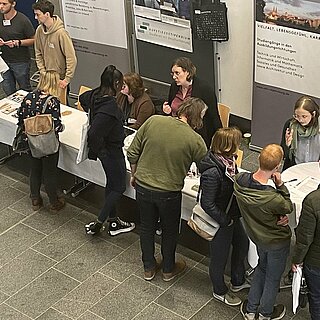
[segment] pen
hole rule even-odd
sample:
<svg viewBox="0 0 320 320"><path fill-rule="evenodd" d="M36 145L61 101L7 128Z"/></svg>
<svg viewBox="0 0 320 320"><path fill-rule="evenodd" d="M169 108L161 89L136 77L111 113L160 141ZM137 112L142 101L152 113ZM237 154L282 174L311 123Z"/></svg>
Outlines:
<svg viewBox="0 0 320 320"><path fill-rule="evenodd" d="M284 183L288 183L292 182L297 181L297 178L296 178L289 180L284 182Z"/></svg>

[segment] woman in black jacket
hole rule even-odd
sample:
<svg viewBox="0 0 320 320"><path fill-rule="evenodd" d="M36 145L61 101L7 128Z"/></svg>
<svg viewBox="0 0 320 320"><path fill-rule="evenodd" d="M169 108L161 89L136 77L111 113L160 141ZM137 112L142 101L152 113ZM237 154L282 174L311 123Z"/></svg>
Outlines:
<svg viewBox="0 0 320 320"><path fill-rule="evenodd" d="M224 272L228 257L231 243L233 247L231 259L231 281L230 290L234 292L237 292L249 286L245 279L245 269L244 262L247 255L249 242L240 220L240 212L235 198L233 195L233 177L237 172L237 168L235 162L235 155L241 140L241 132L236 128L231 127L218 129L213 137L210 149L204 159L200 162L199 169L201 176L200 180L201 200L201 205L205 212L218 222L220 227L213 240L209 243L211 260L210 261L209 272L213 287L213 297L229 305L237 305L241 304L241 300L231 292L229 290L224 281Z"/></svg>
<svg viewBox="0 0 320 320"><path fill-rule="evenodd" d="M163 103L163 113L170 115L175 116L180 104L185 100L191 97L194 97L202 99L208 107L205 115L203 119L203 127L197 131L203 138L208 148L209 148L211 141L213 135L217 129L222 127L222 125L217 106L217 99L213 89L205 82L196 77L196 68L190 59L185 57L180 57L173 62L171 68L171 72L174 82L171 84L169 93L168 102Z"/></svg>
<svg viewBox="0 0 320 320"><path fill-rule="evenodd" d="M124 232L128 232L134 229L134 223L124 222L116 216L116 204L121 197L126 188L126 168L124 156L122 149L124 137L123 118L122 112L118 106L115 97L120 91L123 85L123 75L115 66L109 65L105 69L101 76L101 83L99 87L90 91L83 93L79 98L81 105L87 113L89 110L90 124L90 128L88 132L88 137L89 159L95 160L99 157L106 175L107 184L105 190L105 202L96 222L91 222L85 226L86 233L94 235L104 230L104 223L109 216L109 228L108 233L113 236Z"/></svg>

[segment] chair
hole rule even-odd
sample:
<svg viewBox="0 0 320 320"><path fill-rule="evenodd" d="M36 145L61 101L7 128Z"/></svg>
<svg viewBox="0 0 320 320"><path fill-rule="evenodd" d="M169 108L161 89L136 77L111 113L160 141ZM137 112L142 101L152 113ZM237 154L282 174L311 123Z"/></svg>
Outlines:
<svg viewBox="0 0 320 320"><path fill-rule="evenodd" d="M78 98L77 102L76 103L77 109L81 111L84 111L81 105L79 100L79 96L83 93L87 91L92 90L92 88L85 86L81 85L79 89Z"/></svg>
<svg viewBox="0 0 320 320"><path fill-rule="evenodd" d="M239 167L241 167L243 156L243 151L239 149L238 148L236 155L237 153L236 165Z"/></svg>
<svg viewBox="0 0 320 320"><path fill-rule="evenodd" d="M230 107L224 104L220 103L218 103L218 110L222 124L223 127L228 127L229 125Z"/></svg>

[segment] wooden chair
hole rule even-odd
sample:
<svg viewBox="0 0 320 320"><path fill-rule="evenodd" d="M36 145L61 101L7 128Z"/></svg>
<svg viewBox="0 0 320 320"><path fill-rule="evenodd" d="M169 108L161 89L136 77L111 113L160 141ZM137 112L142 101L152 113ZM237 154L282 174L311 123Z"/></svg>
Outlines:
<svg viewBox="0 0 320 320"><path fill-rule="evenodd" d="M220 103L218 103L218 110L222 124L223 127L228 127L229 125L230 107L224 104Z"/></svg>
<svg viewBox="0 0 320 320"><path fill-rule="evenodd" d="M79 100L79 96L83 93L87 91L92 90L92 88L85 86L81 85L83 86L80 86L78 95L78 99L76 103L77 109L81 111L84 111L81 105Z"/></svg>
<svg viewBox="0 0 320 320"><path fill-rule="evenodd" d="M241 167L243 156L243 151L239 149L237 150L237 154L236 165L239 167Z"/></svg>

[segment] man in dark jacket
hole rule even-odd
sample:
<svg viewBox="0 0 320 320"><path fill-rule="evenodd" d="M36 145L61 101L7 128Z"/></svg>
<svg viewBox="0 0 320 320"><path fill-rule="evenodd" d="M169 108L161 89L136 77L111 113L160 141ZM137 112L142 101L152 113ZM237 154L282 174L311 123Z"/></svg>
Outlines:
<svg viewBox="0 0 320 320"><path fill-rule="evenodd" d="M247 232L252 241L256 244L259 257L258 265L255 270L254 276L249 293L248 298L241 306L241 312L244 318L248 320L254 319L259 311L259 319L282 319L285 314L285 306L281 305L274 305L279 287L282 274L285 268L290 246L291 232L286 215L291 213L293 209L288 190L282 181L280 173L278 172L283 156L283 151L280 145L270 144L263 148L259 157L259 169L254 173L244 173L237 175L235 183L235 193L242 216L244 220ZM272 179L276 188L268 185L268 179Z"/></svg>
<svg viewBox="0 0 320 320"><path fill-rule="evenodd" d="M295 272L298 265L303 265L304 275L306 279L309 292L308 296L309 302L309 309L312 320L320 320L320 184L318 189L312 192L304 199L299 224L296 230L296 245L294 249L293 262L292 270Z"/></svg>

